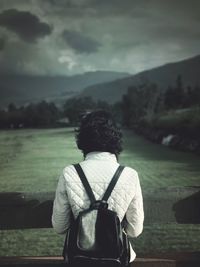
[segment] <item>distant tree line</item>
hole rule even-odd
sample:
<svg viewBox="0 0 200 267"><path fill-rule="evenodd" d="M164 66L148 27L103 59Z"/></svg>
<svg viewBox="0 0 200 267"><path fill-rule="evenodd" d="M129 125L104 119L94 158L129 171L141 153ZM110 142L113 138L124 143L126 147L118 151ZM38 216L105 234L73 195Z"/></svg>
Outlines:
<svg viewBox="0 0 200 267"><path fill-rule="evenodd" d="M127 92L123 97L121 104L122 121L125 126L135 130L139 134L154 142L164 144L179 150L194 152L200 154L200 85L184 86L181 75L179 75L176 80L174 86L171 86L164 90L159 89L157 85L145 83L138 86L130 87Z"/></svg>
<svg viewBox="0 0 200 267"><path fill-rule="evenodd" d="M46 101L42 101L42 102L35 104L30 104L26 106L16 107L16 105L12 103L9 104L7 110L0 110L0 127L3 128L18 128L31 127L35 128L40 127L50 127L55 126L56 122L60 115L60 111L59 110L54 103L47 103Z"/></svg>
<svg viewBox="0 0 200 267"><path fill-rule="evenodd" d="M164 101L165 107L167 110L172 109L183 108L187 108L196 105L200 105L200 87L198 84L192 87L193 86L190 86L184 87L182 80L182 78L180 75L177 77L176 86L174 87L169 87L166 92L165 95Z"/></svg>
<svg viewBox="0 0 200 267"><path fill-rule="evenodd" d="M63 112L64 116L68 118L70 122L71 125L77 125L77 124L80 120L81 115L82 115L86 112L90 112L90 111L98 109L102 109L111 111L113 109L112 108L107 102L101 101L95 101L93 98L89 97L84 97L82 98L71 98L66 101L63 107Z"/></svg>
<svg viewBox="0 0 200 267"><path fill-rule="evenodd" d="M69 126L77 125L80 119L80 117L83 113L97 109L102 109L111 111L117 122L127 127L135 127L145 120L149 122L155 120L155 117L172 110L185 109L200 105L200 89L199 85L191 86L184 86L181 75L178 75L176 80L174 86L170 86L165 90L160 89L157 84L151 84L145 81L137 86L128 87L127 93L123 97L121 101L113 105L110 105L103 101L95 101L93 98L89 97L78 98L78 97L67 99L61 108L55 105L55 103L43 101L42 102L19 107L12 103L8 105L7 109L0 109L0 128L31 128L58 127L62 125L66 126L66 120ZM65 124L60 123L65 121Z"/></svg>
<svg viewBox="0 0 200 267"><path fill-rule="evenodd" d="M40 102L35 104L31 103L31 104L25 106L17 107L14 103L10 103L5 110L0 109L0 128L4 129L7 128L15 128L13 129L22 128L46 128L57 127L65 125L67 120L69 125L73 126L76 125L80 119L81 115L85 112L90 111L97 109L111 110L111 106L105 102L101 101L95 101L90 97L85 97L83 98L72 98L65 101L63 107L58 108L53 102L49 103L45 101ZM65 122L63 125L63 118Z"/></svg>
<svg viewBox="0 0 200 267"><path fill-rule="evenodd" d="M159 89L157 85L153 84L145 83L138 86L133 86L128 88L127 94L124 95L121 103L121 107L123 120L124 125L131 127L138 124L141 120L145 119L150 120L158 114L164 113L173 110L190 108L196 106L200 106L200 86L198 85L185 87L182 82L182 78L179 74L174 85L175 86L171 86L164 90Z"/></svg>

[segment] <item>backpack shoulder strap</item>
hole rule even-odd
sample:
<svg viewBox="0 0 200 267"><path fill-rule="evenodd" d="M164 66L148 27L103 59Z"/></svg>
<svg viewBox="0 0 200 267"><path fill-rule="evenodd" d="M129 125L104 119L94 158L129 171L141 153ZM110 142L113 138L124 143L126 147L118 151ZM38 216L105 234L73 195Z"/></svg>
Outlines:
<svg viewBox="0 0 200 267"><path fill-rule="evenodd" d="M80 165L81 164L75 164L72 166L74 166L81 180L84 187L91 202L92 203L96 201L94 194L88 181Z"/></svg>
<svg viewBox="0 0 200 267"><path fill-rule="evenodd" d="M120 165L117 169L107 189L102 199L103 200L107 202L107 201L113 190L122 172L124 168L125 167Z"/></svg>

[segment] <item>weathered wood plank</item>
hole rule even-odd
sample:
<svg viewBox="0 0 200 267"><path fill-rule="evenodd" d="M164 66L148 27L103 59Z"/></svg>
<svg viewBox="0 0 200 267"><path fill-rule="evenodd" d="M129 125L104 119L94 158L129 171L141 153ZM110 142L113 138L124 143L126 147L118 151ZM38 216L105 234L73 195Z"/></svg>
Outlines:
<svg viewBox="0 0 200 267"><path fill-rule="evenodd" d="M161 188L154 190L143 191L144 198L145 220L145 224L160 223L171 223L175 222L180 223L187 223L196 224L200 223L200 187L170 187L166 188ZM0 195L0 229L15 229L38 228L47 228L51 227L51 221L52 207L54 196L54 192L18 193L20 192L2 193Z"/></svg>
<svg viewBox="0 0 200 267"><path fill-rule="evenodd" d="M173 223L196 224L200 223L200 186L193 186L191 187L173 187L159 188L155 190L151 190L144 192L144 198L145 220L145 224L158 223Z"/></svg>
<svg viewBox="0 0 200 267"><path fill-rule="evenodd" d="M38 228L48 228L52 227L51 222L52 207L54 195L54 193L24 193L13 192L9 193L0 193L0 229L15 229Z"/></svg>
<svg viewBox="0 0 200 267"><path fill-rule="evenodd" d="M199 267L200 265L200 257L199 253L176 253L172 254L168 254L150 255L144 258L138 257L131 265L131 267L167 267ZM11 266L16 267L49 267L47 266L56 267L62 267L66 266L63 261L62 257L0 257L0 266L3 267L7 267Z"/></svg>

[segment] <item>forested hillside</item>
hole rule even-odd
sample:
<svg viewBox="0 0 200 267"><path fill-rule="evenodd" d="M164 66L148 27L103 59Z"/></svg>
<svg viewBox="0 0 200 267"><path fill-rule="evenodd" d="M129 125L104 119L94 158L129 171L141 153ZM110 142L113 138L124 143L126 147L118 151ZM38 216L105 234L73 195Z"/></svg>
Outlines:
<svg viewBox="0 0 200 267"><path fill-rule="evenodd" d="M200 55L195 57L191 58L178 62L167 64L156 68L141 72L135 75L134 75L114 81L97 85L91 86L87 88L82 92L81 96L90 96L97 100L106 101L112 104L117 102L121 100L122 96L127 93L127 89L130 87L139 87L148 85L155 84L159 90L167 90L169 86L174 86L178 75L182 77L182 81L186 87L189 86L193 87L200 84Z"/></svg>
<svg viewBox="0 0 200 267"><path fill-rule="evenodd" d="M200 86L197 84L193 86L185 85L182 80L182 76L178 75L174 84L174 86L170 86L164 90L160 90L156 84L151 84L129 87L127 94L123 96L123 99L121 103L121 108L123 116L122 120L124 124L130 128L134 128L139 133L144 135L152 141L160 143L185 150L196 151L200 152Z"/></svg>

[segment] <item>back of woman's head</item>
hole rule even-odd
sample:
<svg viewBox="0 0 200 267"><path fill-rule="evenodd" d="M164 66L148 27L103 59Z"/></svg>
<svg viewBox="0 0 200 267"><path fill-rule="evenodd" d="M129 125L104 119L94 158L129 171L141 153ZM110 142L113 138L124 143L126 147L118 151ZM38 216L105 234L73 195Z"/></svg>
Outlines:
<svg viewBox="0 0 200 267"><path fill-rule="evenodd" d="M78 128L76 137L77 141L77 145L79 149L83 152L84 156L89 153L94 151L109 152L114 154L118 156L122 150L122 134L120 130L117 126L114 120L109 112L101 110L99 110L90 113L83 117L81 121L79 129Z"/></svg>

